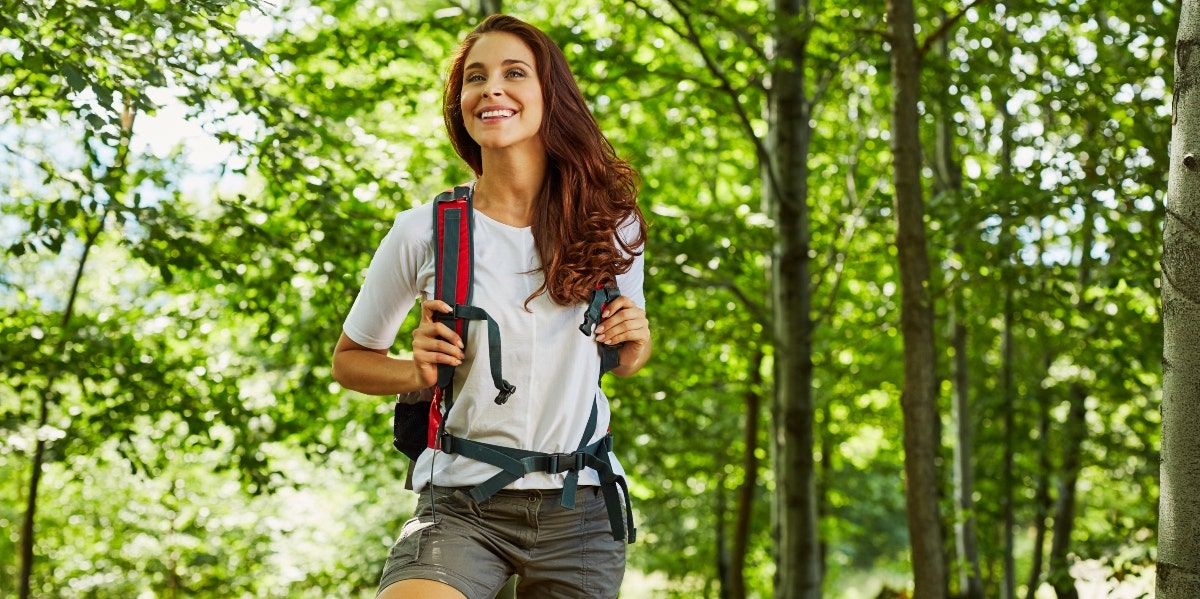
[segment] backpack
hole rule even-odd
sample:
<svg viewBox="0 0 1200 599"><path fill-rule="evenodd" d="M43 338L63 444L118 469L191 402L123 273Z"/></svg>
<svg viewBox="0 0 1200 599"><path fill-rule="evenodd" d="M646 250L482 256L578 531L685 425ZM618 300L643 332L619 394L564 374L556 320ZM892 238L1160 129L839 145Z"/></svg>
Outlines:
<svg viewBox="0 0 1200 599"><path fill-rule="evenodd" d="M393 421L393 445L410 459L409 481L417 458L428 448L457 454L498 467L501 471L469 492L476 502L483 502L495 493L526 474L535 472L566 473L561 506L573 510L579 471L590 467L598 473L615 540L623 540L627 522L630 544L636 540L626 479L614 472L608 456L612 449L612 434L607 434L595 443L586 443L596 432L598 408L594 401L579 449L575 453L549 454L477 442L451 435L445 431L445 418L454 403L453 392L454 365L438 364L438 381L426 390L397 396ZM434 202L435 297L452 306L453 312L434 316L454 330L466 342L469 321L475 320L487 323L491 375L498 394L494 401L500 405L506 403L516 389L502 377L500 331L496 322L482 309L471 305L474 266L472 186L461 185L438 195ZM604 305L620 296L616 285L607 285L593 291L579 331L589 337L600 320ZM597 343L601 365L600 376L618 365L618 347Z"/></svg>

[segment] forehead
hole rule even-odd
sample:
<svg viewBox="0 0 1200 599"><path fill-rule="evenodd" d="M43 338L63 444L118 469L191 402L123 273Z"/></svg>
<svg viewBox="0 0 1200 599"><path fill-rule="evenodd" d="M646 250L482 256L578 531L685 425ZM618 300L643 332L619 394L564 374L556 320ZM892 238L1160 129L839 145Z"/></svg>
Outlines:
<svg viewBox="0 0 1200 599"><path fill-rule="evenodd" d="M525 62L534 68L536 58L528 45L515 35L507 32L493 32L484 34L477 40L468 53L465 62L465 69L495 66L510 61L518 61Z"/></svg>

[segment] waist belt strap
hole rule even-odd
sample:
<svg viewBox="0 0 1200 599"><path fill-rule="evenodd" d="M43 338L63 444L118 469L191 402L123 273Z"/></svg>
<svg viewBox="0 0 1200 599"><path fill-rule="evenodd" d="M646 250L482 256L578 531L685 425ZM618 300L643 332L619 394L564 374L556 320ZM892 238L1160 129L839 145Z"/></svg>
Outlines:
<svg viewBox="0 0 1200 599"><path fill-rule="evenodd" d="M625 522L628 522L629 543L635 542L636 530L633 524L631 503L627 484L624 477L614 472L609 457L612 446L612 435L606 435L593 443L582 445L576 452L552 454L501 446L464 439L445 432L440 439L442 452L456 454L500 468L500 472L471 490L470 494L476 502L482 502L513 482L532 472L567 473L561 504L565 509L574 509L579 471L591 467L599 476L614 539L621 540L625 538ZM596 429L597 409L594 403L583 440L589 439Z"/></svg>

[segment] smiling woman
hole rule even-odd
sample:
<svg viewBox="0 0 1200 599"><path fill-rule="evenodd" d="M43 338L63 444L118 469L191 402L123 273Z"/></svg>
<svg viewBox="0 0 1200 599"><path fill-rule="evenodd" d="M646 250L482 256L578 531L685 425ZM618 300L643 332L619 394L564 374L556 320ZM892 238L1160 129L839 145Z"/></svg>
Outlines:
<svg viewBox="0 0 1200 599"><path fill-rule="evenodd" d="M626 482L611 447L609 403L598 382L606 370L623 377L637 373L651 356L651 336L644 306L642 250L647 229L636 199L636 174L619 158L592 116L560 49L542 31L509 16L492 16L467 36L451 64L443 97L445 123L455 149L477 177L453 194L467 216L469 306L441 302L441 274L465 261L457 254L444 261L439 256L445 229L434 224L436 202L401 213L375 255L334 352L333 375L343 387L374 395L415 394L436 384L427 428L414 453L411 487L420 494L416 514L402 528L384 566L378 598L492 597L514 573L520 576L520 597L616 597L625 571L625 541L635 539ZM399 328L419 296L422 321L413 335L411 360L388 357ZM469 312L485 314L488 326L458 328L456 322ZM495 381L504 382L503 399L496 397Z"/></svg>
<svg viewBox="0 0 1200 599"><path fill-rule="evenodd" d="M539 134L543 113L543 90L535 68L536 60L530 48L515 35L501 31L482 37L472 48L466 59L468 64L464 67L462 88L459 99L465 126L469 135L483 151L505 150L512 156L520 155L521 160L539 163L545 155L545 149ZM511 223L518 227L529 223Z"/></svg>

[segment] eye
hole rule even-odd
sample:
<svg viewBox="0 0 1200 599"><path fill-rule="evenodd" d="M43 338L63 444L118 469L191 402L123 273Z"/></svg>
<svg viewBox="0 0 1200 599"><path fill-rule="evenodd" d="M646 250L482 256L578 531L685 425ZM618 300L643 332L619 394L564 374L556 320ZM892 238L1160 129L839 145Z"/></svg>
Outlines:
<svg viewBox="0 0 1200 599"><path fill-rule="evenodd" d="M484 80L486 78L481 74L476 72L467 74L464 79L465 82L472 83Z"/></svg>
<svg viewBox="0 0 1200 599"><path fill-rule="evenodd" d="M526 73L521 69L514 68L510 70L506 73L506 76L512 78L522 78L526 76Z"/></svg>

